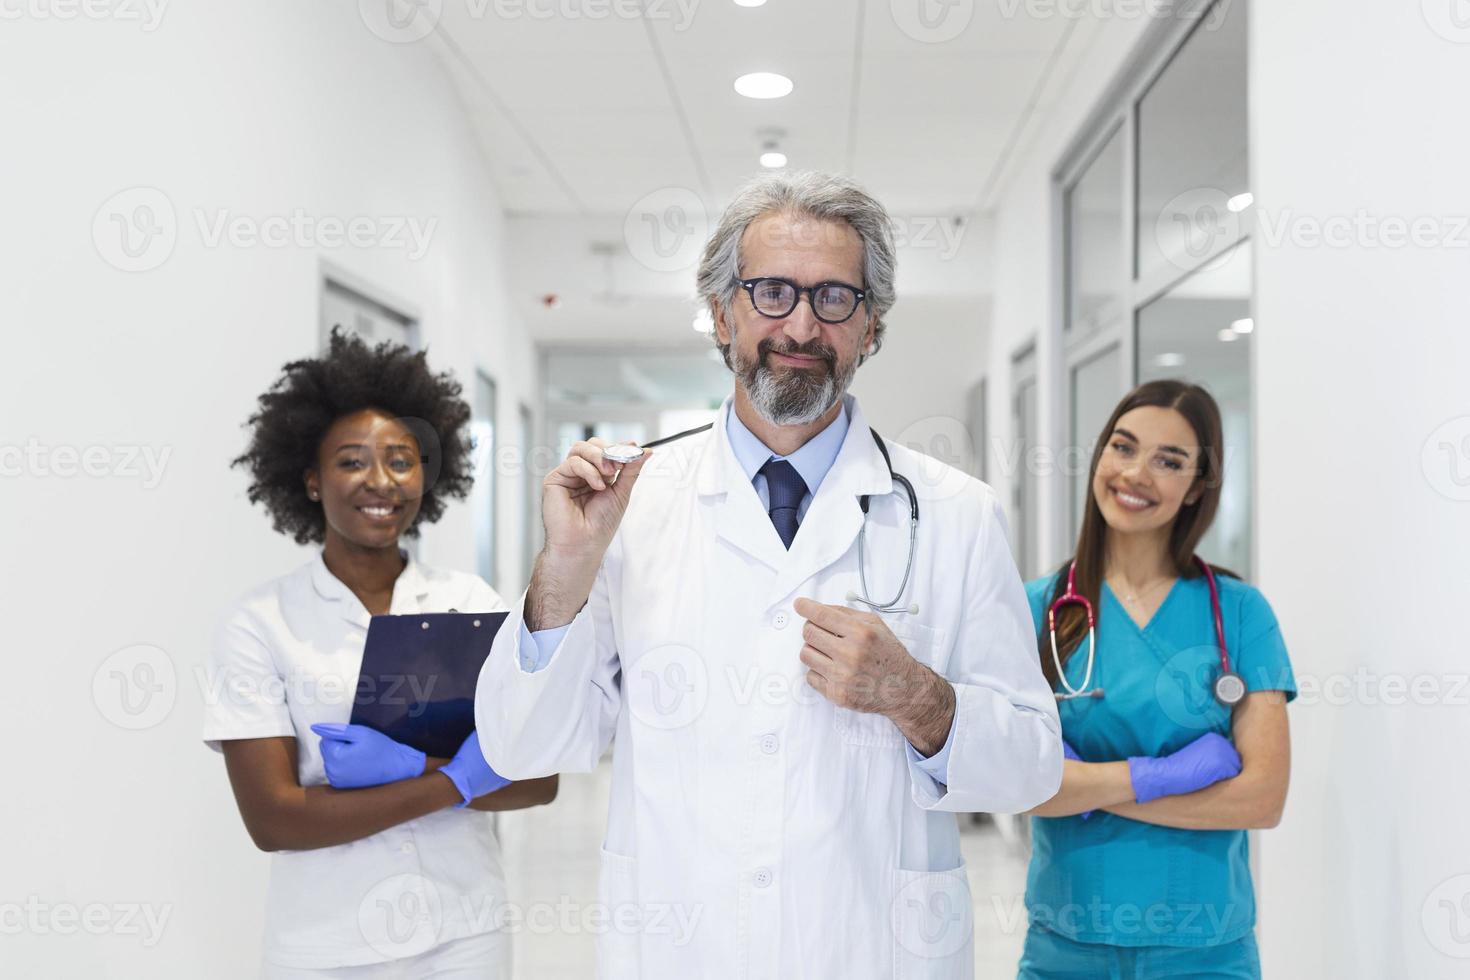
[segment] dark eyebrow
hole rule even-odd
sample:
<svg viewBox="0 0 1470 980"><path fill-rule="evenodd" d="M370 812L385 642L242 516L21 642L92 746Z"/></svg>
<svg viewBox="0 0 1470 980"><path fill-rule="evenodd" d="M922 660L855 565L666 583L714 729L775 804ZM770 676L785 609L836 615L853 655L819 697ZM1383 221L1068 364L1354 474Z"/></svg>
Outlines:
<svg viewBox="0 0 1470 980"><path fill-rule="evenodd" d="M1159 451L1183 457L1187 459L1191 455L1189 451L1180 447L1171 445L1160 445L1158 448ZM1118 426L1114 431L1114 435L1120 435L1136 443L1139 442L1136 436L1126 429Z"/></svg>
<svg viewBox="0 0 1470 980"><path fill-rule="evenodd" d="M366 444L360 443L346 443L338 446L336 451L340 452L344 450L359 450L369 448ZM403 450L412 451L413 447L407 443L391 443L384 447L390 450Z"/></svg>

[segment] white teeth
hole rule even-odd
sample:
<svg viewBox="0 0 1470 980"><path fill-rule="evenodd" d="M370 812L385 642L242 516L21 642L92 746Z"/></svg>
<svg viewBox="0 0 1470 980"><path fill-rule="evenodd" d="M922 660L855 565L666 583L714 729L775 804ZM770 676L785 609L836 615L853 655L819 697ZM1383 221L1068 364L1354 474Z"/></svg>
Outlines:
<svg viewBox="0 0 1470 980"><path fill-rule="evenodd" d="M394 510L390 507L361 507L361 511L370 516L379 517L386 517L391 515Z"/></svg>
<svg viewBox="0 0 1470 980"><path fill-rule="evenodd" d="M1130 507L1139 508L1149 506L1152 502L1146 499L1121 491L1115 491L1116 495L1120 502Z"/></svg>

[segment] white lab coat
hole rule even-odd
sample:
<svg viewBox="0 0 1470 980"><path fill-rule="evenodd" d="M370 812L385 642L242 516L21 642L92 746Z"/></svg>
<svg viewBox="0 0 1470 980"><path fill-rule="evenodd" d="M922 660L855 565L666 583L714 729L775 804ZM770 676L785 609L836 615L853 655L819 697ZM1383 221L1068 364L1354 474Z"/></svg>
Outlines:
<svg viewBox="0 0 1470 980"><path fill-rule="evenodd" d="M1031 616L1006 540L1003 516L990 487L905 447L889 443L895 470L913 481L922 507L915 566L904 600L920 610L883 616L911 654L954 683L958 707L946 787L910 762L905 738L887 718L836 707L808 686L798 657L803 621L791 608L797 596L839 605L858 585L859 494L872 494L866 546L872 597L886 602L902 576L908 541L908 510L853 398L848 398L849 432L788 553L728 445L724 409L711 432L656 450L641 476L586 604L545 666L531 673L519 660L524 596L498 634L479 680L475 709L481 747L493 768L512 779L592 770L614 737L612 792L597 908L587 917L598 933L599 976L611 978L959 978L973 975L972 913L954 811L1023 811L1050 798L1060 785L1062 758L1056 702L1040 671Z"/></svg>

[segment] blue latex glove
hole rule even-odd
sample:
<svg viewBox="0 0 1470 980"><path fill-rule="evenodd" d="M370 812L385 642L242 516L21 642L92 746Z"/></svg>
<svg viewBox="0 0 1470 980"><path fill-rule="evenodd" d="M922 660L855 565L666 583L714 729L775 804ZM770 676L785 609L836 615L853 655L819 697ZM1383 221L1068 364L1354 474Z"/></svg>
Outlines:
<svg viewBox="0 0 1470 980"><path fill-rule="evenodd" d="M1063 740L1064 758L1081 762L1083 761L1074 748L1067 741ZM1095 810L1088 810L1077 814L1081 819L1085 820L1089 819L1095 812Z"/></svg>
<svg viewBox="0 0 1470 980"><path fill-rule="evenodd" d="M499 790L511 782L495 772L485 760L479 745L477 732L471 732L451 760L439 770L451 779L464 799L456 806L463 807L476 798Z"/></svg>
<svg viewBox="0 0 1470 980"><path fill-rule="evenodd" d="M352 789L378 785L423 775L426 762L425 753L398 742L376 730L363 725L317 723L310 729L321 737L321 752L329 782L335 788Z"/></svg>
<svg viewBox="0 0 1470 980"><path fill-rule="evenodd" d="M1174 753L1161 757L1132 757L1128 759L1131 781L1137 802L1144 803L1163 796L1185 794L1199 790L1223 779L1234 777L1241 771L1241 760L1235 749L1227 739L1215 732L1208 732Z"/></svg>

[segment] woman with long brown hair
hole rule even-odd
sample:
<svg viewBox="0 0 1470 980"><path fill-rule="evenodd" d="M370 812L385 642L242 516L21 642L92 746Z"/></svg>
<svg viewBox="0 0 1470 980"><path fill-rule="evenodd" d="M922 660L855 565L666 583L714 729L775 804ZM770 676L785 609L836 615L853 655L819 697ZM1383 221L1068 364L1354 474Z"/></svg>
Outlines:
<svg viewBox="0 0 1470 980"><path fill-rule="evenodd" d="M1259 591L1194 553L1219 507L1224 457L1219 408L1205 389L1181 381L1154 381L1129 392L1107 420L1090 461L1090 490L1075 555L1052 574L1028 584L1042 668L1057 693L1067 761L1059 794L1032 812L1033 846L1026 896L1030 926L1018 974L1023 978L1259 978L1246 830L1275 826L1284 806L1290 773L1286 704L1296 693L1290 661L1273 613Z"/></svg>

